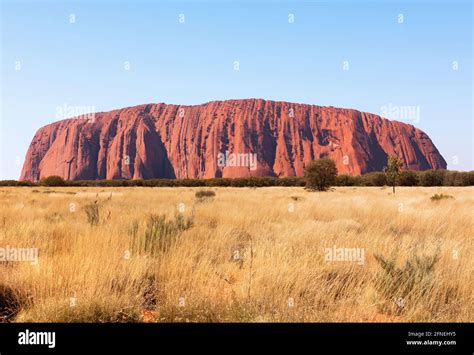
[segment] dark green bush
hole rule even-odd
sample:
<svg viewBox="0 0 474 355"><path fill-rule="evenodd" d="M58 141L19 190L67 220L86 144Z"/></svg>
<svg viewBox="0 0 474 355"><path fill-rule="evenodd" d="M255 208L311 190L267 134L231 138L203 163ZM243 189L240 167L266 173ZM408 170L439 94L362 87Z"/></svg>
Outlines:
<svg viewBox="0 0 474 355"><path fill-rule="evenodd" d="M473 186L474 184L474 171L469 171L471 172L467 172L465 176L465 186Z"/></svg>
<svg viewBox="0 0 474 355"><path fill-rule="evenodd" d="M445 171L443 170L428 170L421 173L420 184L422 186L443 186L444 177Z"/></svg>
<svg viewBox="0 0 474 355"><path fill-rule="evenodd" d="M37 184L33 182L29 181L25 181L7 180L3 180L1 181L0 182L0 186L37 186Z"/></svg>
<svg viewBox="0 0 474 355"><path fill-rule="evenodd" d="M417 173L415 171L407 170L401 170L399 174L397 181L398 185L401 186L417 186L419 182L419 178Z"/></svg>
<svg viewBox="0 0 474 355"><path fill-rule="evenodd" d="M361 176L363 186L384 186L388 184L386 174L382 172L371 172Z"/></svg>
<svg viewBox="0 0 474 355"><path fill-rule="evenodd" d="M339 186L356 186L360 184L361 182L361 178L358 176L353 176L349 174L340 174L342 175L338 175L336 179L336 185Z"/></svg>
<svg viewBox="0 0 474 355"><path fill-rule="evenodd" d="M70 180L66 181L58 176L51 176L43 179L39 182L8 180L0 181L0 186L61 186L84 187L132 187L136 186L153 187L227 187L256 187L279 186L306 186L306 179L303 177L277 177L271 176L255 177L196 179L171 179L165 178L128 180L126 179L104 180ZM396 183L399 186L474 186L474 171L467 172L440 170L417 171L403 170L398 175ZM337 176L333 184L337 186L380 186L389 185L386 176L383 172L371 172L360 176L354 176L347 174L342 174Z"/></svg>
<svg viewBox="0 0 474 355"><path fill-rule="evenodd" d="M277 186L298 186L303 187L307 184L306 183L304 179L305 178L293 176L291 177L281 177L279 178L275 177L273 178L276 185Z"/></svg>
<svg viewBox="0 0 474 355"><path fill-rule="evenodd" d="M51 187L56 186L56 187L61 186L65 186L66 184L66 182L62 177L53 175L54 176L49 176L44 178L40 180L40 185L45 186Z"/></svg>
<svg viewBox="0 0 474 355"><path fill-rule="evenodd" d="M233 179L227 178L214 178L206 180L206 186L216 186L227 187L231 185L231 180Z"/></svg>
<svg viewBox="0 0 474 355"><path fill-rule="evenodd" d="M247 178L235 178L231 180L231 185L229 186L236 187L244 187L248 186L248 182Z"/></svg>
<svg viewBox="0 0 474 355"><path fill-rule="evenodd" d="M444 175L443 186L468 186L473 185L474 181L471 180L474 176L473 172L466 172L450 171L446 171Z"/></svg>

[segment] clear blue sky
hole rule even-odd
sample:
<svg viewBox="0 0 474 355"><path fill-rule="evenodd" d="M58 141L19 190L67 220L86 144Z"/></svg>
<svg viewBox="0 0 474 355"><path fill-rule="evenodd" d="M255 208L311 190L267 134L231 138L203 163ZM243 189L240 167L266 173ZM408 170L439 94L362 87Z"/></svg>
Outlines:
<svg viewBox="0 0 474 355"><path fill-rule="evenodd" d="M2 0L1 75L0 179L17 179L30 141L38 128L56 120L57 107L71 106L92 107L99 112L138 104L160 102L183 104L196 104L218 99L245 98L260 98L357 109L380 114L383 106L418 107L420 114L414 124L430 136L447 161L450 169L473 170L472 59L472 1L356 1L319 2L315 1L152 1L24 1ZM179 23L179 14L185 14L185 23ZM70 23L70 14L75 14L76 23ZM349 70L343 70L343 61L348 61ZM239 71L234 70L234 61L239 61ZM289 14L294 14L294 23L289 23ZM458 70L453 70L453 61L458 62ZM123 68L128 60L131 70ZM403 14L403 23L399 23L399 14Z"/></svg>

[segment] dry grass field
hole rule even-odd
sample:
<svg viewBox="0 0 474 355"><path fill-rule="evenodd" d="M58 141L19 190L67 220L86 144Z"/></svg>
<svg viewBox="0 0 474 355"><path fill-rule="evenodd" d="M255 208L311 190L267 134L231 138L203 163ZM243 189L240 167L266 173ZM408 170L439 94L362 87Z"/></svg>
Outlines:
<svg viewBox="0 0 474 355"><path fill-rule="evenodd" d="M473 229L474 191L473 187L399 188L394 196L390 188L344 187L321 193L307 191L302 188L210 188L216 196L195 197L200 188L15 188L0 188L0 248L4 249L0 269L0 316L3 321L66 322L367 322L391 321L412 322L474 321L474 256ZM6 252L15 248L37 248L38 263L8 259ZM430 200L435 193L454 197Z"/></svg>

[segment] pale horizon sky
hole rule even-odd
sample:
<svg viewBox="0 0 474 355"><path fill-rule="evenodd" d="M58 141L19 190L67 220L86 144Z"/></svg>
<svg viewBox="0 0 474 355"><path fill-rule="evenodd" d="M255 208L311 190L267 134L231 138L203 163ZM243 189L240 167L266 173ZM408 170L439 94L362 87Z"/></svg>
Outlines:
<svg viewBox="0 0 474 355"><path fill-rule="evenodd" d="M359 2L283 1L260 0L252 1L60 1L23 1L1 0L1 40L0 179L18 179L25 155L32 138L40 127L57 120L57 112L65 108L104 111L142 104L162 102L186 105L226 99L254 98L350 108L396 118L396 111L414 112L414 116L396 119L414 125L427 133L453 170L474 170L472 95L472 1L363 1Z"/></svg>

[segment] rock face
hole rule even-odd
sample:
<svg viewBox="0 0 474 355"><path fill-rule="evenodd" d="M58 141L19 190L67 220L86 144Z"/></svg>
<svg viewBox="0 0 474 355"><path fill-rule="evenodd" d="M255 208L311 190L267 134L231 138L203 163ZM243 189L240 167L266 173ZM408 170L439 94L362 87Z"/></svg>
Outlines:
<svg viewBox="0 0 474 355"><path fill-rule="evenodd" d="M420 130L410 125L385 119L373 114L347 109L253 99L208 102L202 105L188 106L161 104L148 104L101 113L87 118L80 117L59 121L41 128L36 133L28 150L20 179L33 181L52 175L59 175L66 179L102 179L199 178L256 176L301 176L307 163L322 156L335 159L339 173L359 174L384 169L388 155L395 155L404 162L405 168L417 170L446 168L446 163L428 136Z"/></svg>

